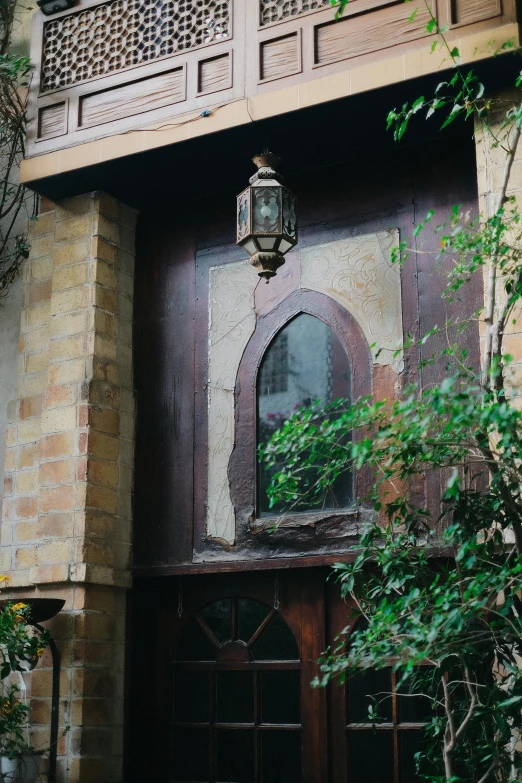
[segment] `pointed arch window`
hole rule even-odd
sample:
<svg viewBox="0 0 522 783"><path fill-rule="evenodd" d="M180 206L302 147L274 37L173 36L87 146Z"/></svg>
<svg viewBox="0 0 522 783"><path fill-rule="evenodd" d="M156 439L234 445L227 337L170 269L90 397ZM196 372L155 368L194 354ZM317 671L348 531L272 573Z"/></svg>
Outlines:
<svg viewBox="0 0 522 783"><path fill-rule="evenodd" d="M336 333L322 320L307 313L300 313L285 325L274 338L266 350L259 369L257 384L257 443L265 443L282 423L302 407L317 404L321 406L342 398L351 400L351 378L349 360L345 349ZM352 503L353 497L351 477L346 474L340 477L324 501L313 506L309 504L299 504L292 511L330 510L348 508ZM267 488L277 467L270 469L261 464L258 468L258 516L270 516L283 510L269 505ZM313 481L312 471L308 480Z"/></svg>

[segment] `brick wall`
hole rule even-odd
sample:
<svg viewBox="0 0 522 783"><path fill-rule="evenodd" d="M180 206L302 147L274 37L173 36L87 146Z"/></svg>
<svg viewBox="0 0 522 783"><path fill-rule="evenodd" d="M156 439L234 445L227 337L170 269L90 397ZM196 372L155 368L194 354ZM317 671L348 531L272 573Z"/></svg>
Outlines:
<svg viewBox="0 0 522 783"><path fill-rule="evenodd" d="M61 597L67 601L63 612L49 623L61 652L60 724L72 729L59 743L59 780L69 783L118 783L121 779L123 707L124 641L126 589L130 584L134 405L132 379L132 325L135 212L102 193L92 193L55 204L47 203L32 229L32 251L23 273L23 304L19 352L18 399L9 404L4 501L0 545L0 571L9 576L9 596L31 595ZM28 683L35 744L48 744L51 698L51 661L48 655L39 664Z"/></svg>

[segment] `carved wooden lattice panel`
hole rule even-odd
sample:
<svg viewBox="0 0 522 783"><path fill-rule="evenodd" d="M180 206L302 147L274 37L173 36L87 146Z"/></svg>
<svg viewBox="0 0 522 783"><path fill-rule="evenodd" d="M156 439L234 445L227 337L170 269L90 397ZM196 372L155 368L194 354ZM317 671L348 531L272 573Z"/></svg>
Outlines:
<svg viewBox="0 0 522 783"><path fill-rule="evenodd" d="M230 37L230 0L114 0L84 11L47 22L44 27L43 41L41 90L47 91L74 84L121 70L129 66L147 62Z"/></svg>
<svg viewBox="0 0 522 783"><path fill-rule="evenodd" d="M261 24L265 25L306 13L323 7L330 6L330 0L261 0L260 6L261 10Z"/></svg>

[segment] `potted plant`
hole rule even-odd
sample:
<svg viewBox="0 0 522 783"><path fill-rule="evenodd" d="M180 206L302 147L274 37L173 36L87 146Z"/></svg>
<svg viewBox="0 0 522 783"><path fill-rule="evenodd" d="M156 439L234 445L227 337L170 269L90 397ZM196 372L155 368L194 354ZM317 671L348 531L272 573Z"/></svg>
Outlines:
<svg viewBox="0 0 522 783"><path fill-rule="evenodd" d="M29 622L30 606L25 603L6 602L0 609L0 780L11 783L34 783L38 780L41 757L44 750L35 750L29 743L28 705L20 697L20 690L11 678L16 672L29 671L34 667L48 645L50 637L47 631L35 629Z"/></svg>

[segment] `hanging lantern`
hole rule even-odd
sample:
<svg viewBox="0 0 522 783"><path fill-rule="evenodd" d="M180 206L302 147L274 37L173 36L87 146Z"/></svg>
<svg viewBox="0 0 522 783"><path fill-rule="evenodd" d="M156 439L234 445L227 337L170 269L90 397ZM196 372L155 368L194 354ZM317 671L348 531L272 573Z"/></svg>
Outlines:
<svg viewBox="0 0 522 783"><path fill-rule="evenodd" d="M250 179L250 187L246 188L237 198L237 243L245 249L251 257L251 262L257 270L260 277L265 277L268 284L270 278L276 275L278 268L284 264L284 255L297 244L296 196L281 184L282 178L275 170L281 159L270 152L266 151L252 158L259 170Z"/></svg>

